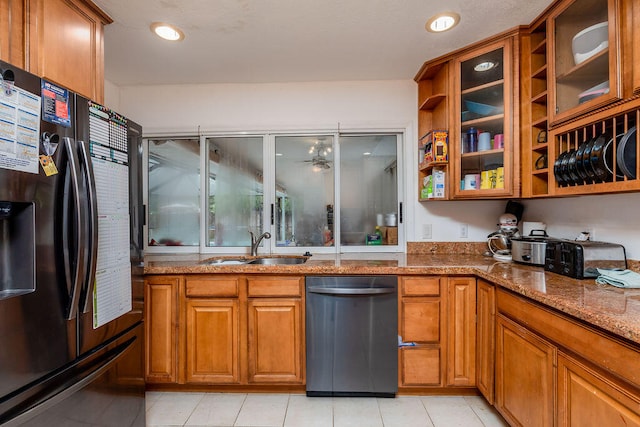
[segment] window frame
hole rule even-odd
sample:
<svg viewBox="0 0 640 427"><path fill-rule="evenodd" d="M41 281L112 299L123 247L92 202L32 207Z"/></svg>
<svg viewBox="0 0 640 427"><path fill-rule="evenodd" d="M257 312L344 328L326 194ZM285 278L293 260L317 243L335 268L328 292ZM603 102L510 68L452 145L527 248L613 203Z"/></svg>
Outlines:
<svg viewBox="0 0 640 427"><path fill-rule="evenodd" d="M187 133L166 134L145 136L143 143L143 162L146 170L143 176L143 202L148 207L148 166L149 140L161 138L179 139L200 138L200 231L200 246L181 247L148 246L148 208L146 211L147 220L144 227L145 251L149 253L222 254L249 254L250 250L248 246L207 247L207 221L204 212L208 212L208 202L207 161L206 142L207 138L227 137L263 137L263 211L266 215L263 219L264 229L274 235L275 230L270 218L271 206L275 206L276 199L275 176L275 141L277 136L313 136L320 135L333 137L334 175L334 245L329 247L315 246L278 246L275 238L263 240L258 250L259 255L277 254L282 255L298 255L308 252L316 254L363 253L393 253L404 252L406 247L407 207L406 199L409 171L405 169L407 146L406 141L410 128L375 128L365 127L354 129L327 129L250 132L238 131L201 133L197 136ZM342 245L340 239L340 136L377 135L396 135L398 224L398 245Z"/></svg>

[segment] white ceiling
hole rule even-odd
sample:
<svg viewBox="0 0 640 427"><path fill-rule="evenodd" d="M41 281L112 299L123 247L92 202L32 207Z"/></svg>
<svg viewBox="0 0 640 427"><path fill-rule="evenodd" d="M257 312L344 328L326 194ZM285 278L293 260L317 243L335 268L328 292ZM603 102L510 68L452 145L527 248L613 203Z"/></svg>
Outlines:
<svg viewBox="0 0 640 427"><path fill-rule="evenodd" d="M197 0L93 0L115 20L105 28L105 78L116 85L284 82L413 79L423 62L518 25L530 23L550 4L550 0ZM434 34L424 31L424 23L434 14L448 10L460 13L461 21L457 28L444 33ZM155 21L177 24L187 36L183 42L173 43L162 40L152 34L148 26Z"/></svg>

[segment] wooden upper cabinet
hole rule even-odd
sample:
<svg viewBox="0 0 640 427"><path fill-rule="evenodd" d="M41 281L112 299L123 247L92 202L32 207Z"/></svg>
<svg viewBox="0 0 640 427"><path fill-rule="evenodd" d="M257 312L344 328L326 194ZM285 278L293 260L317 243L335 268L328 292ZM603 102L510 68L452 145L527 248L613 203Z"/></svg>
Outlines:
<svg viewBox="0 0 640 427"><path fill-rule="evenodd" d="M3 34L0 38L0 60L10 63L21 68L25 68L25 13L24 0L0 0L0 34Z"/></svg>
<svg viewBox="0 0 640 427"><path fill-rule="evenodd" d="M515 196L519 195L519 116L515 113L514 101L518 92L518 62L514 52L517 48L518 40L508 33L495 41L484 43L455 58L454 65L455 85L453 105L453 112L455 119L449 137L449 153L453 179L449 182L453 190L453 198L459 199Z"/></svg>
<svg viewBox="0 0 640 427"><path fill-rule="evenodd" d="M620 0L567 0L559 3L548 19L549 25L548 37L549 41L549 81L550 121L552 125L565 121L622 98L622 83L620 66L621 60L621 49Z"/></svg>
<svg viewBox="0 0 640 427"><path fill-rule="evenodd" d="M64 86L92 100L102 103L104 98L104 55L103 26L112 22L111 18L89 1L77 0L28 0L28 50L27 70L57 84Z"/></svg>

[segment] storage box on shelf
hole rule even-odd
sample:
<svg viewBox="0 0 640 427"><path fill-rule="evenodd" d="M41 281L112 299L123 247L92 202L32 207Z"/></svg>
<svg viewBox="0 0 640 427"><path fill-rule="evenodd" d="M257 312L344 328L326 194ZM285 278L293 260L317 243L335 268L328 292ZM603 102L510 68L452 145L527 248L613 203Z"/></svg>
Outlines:
<svg viewBox="0 0 640 427"><path fill-rule="evenodd" d="M420 140L419 159L421 159L419 165L419 169L422 180L418 185L421 186L419 200L442 199L446 198L446 167L448 163L448 131L444 130L434 130L429 132Z"/></svg>

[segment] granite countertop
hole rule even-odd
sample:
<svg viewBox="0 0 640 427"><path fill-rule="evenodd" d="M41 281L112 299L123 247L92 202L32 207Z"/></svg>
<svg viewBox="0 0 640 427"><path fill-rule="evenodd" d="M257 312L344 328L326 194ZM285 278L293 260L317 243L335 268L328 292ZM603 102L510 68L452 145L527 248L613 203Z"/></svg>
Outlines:
<svg viewBox="0 0 640 427"><path fill-rule="evenodd" d="M295 265L211 265L203 261L212 258L221 258L212 254L192 255L150 255L145 257L144 274L192 274L215 273L240 274L290 274L305 275L324 274L348 275L393 274L455 275L474 275L593 325L640 345L640 289L621 289L608 285L597 285L593 279L578 280L545 271L542 267L528 266L510 262L498 262L492 258L479 255L439 254L383 254L379 253L361 254L350 254L328 255L320 254L310 257L306 263ZM235 259L239 256L228 256Z"/></svg>

